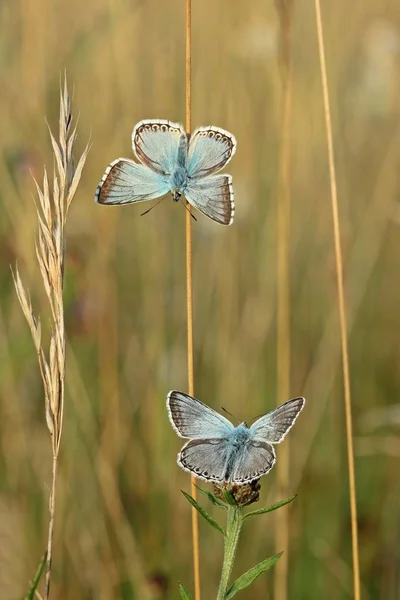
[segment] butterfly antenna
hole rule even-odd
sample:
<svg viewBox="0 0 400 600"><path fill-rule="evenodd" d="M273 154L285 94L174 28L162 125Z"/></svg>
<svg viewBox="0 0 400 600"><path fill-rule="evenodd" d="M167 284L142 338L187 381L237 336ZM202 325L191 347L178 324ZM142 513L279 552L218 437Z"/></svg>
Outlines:
<svg viewBox="0 0 400 600"><path fill-rule="evenodd" d="M237 417L231 413L226 409L222 406L221 405L222 410L227 414L230 416L240 424L241 423Z"/></svg>
<svg viewBox="0 0 400 600"><path fill-rule="evenodd" d="M160 204L167 196L168 195L164 195L160 200L153 205L147 210L140 214L142 215L139 216L143 216L147 214L154 208Z"/></svg>
<svg viewBox="0 0 400 600"><path fill-rule="evenodd" d="M180 200L181 202L185 208L189 213L194 220L195 221L197 222L197 219L193 213L192 214L186 203L181 199Z"/></svg>

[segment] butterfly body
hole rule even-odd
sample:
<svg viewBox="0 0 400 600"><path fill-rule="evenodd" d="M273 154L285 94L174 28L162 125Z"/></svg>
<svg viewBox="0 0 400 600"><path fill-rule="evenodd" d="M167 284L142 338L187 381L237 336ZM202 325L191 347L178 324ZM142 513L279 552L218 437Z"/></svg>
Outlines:
<svg viewBox="0 0 400 600"><path fill-rule="evenodd" d="M234 428L225 438L227 450L226 463L224 470L223 479L225 481L230 481L232 475L235 467L243 451L251 445L254 437L252 430L244 423L242 423Z"/></svg>
<svg viewBox="0 0 400 600"><path fill-rule="evenodd" d="M296 420L305 403L304 398L296 398L285 403L273 411L256 420L250 427L245 422L235 427L229 420L198 400L181 392L173 391L168 394L167 407L170 420L179 437L190 438L178 455L178 465L203 480L221 483L242 484L249 483L269 472L276 460L273 444L281 442Z"/></svg>
<svg viewBox="0 0 400 600"><path fill-rule="evenodd" d="M241 423L241 424L233 428L227 435L225 439L229 450L229 458L240 450L245 446L249 445L253 441L254 437L254 433L245 423Z"/></svg>
<svg viewBox="0 0 400 600"><path fill-rule="evenodd" d="M182 193L176 190L174 191L172 191L172 200L175 202L179 202L181 198L182 194Z"/></svg>
<svg viewBox="0 0 400 600"><path fill-rule="evenodd" d="M184 167L177 167L171 175L170 177L169 184L173 199L176 201L179 200L180 196L185 192L187 185L188 181L187 172Z"/></svg>
<svg viewBox="0 0 400 600"><path fill-rule="evenodd" d="M213 126L197 128L191 136L187 135L181 124L163 120L143 120L136 125L132 134L133 147L139 163L123 158L113 161L107 168L96 190L95 199L99 204L116 205L134 203L155 199L170 192L174 201L178 202L183 194L189 203L214 221L226 225L232 224L234 214L234 201L231 175L214 175L227 164L236 151L236 140L229 132Z"/></svg>

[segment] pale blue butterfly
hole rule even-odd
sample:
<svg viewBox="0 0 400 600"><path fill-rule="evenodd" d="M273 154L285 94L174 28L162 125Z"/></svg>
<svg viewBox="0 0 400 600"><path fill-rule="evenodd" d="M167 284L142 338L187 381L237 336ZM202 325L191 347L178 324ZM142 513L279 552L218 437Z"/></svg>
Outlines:
<svg viewBox="0 0 400 600"><path fill-rule="evenodd" d="M191 136L187 135L182 125L165 120L142 120L135 126L132 135L132 143L135 154L141 164L125 158L119 158L110 164L96 190L95 201L101 204L118 205L152 200L171 192L173 200L177 202L183 193L188 202L212 220L225 225L230 225L234 217L234 197L231 176L224 174L214 175L229 162L236 150L236 138L225 130L213 126L197 128Z"/></svg>
<svg viewBox="0 0 400 600"><path fill-rule="evenodd" d="M200 479L219 483L242 484L249 483L268 473L274 465L276 460L275 452L272 444L280 443L294 424L305 403L305 398L299 397L288 401L269 413L256 420L250 427L245 422L235 426L226 418L190 395L172 390L167 396L167 410L172 425L178 435L189 440L178 454L178 465Z"/></svg>

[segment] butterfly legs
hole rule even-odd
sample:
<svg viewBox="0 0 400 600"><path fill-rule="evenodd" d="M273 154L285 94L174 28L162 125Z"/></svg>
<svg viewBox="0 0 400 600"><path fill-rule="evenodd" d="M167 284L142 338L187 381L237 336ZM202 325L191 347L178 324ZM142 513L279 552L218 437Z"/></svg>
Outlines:
<svg viewBox="0 0 400 600"><path fill-rule="evenodd" d="M182 201L182 199L180 199L181 202L185 208L189 213L194 220L195 221L197 222L197 218L195 216L191 211L189 207L187 206L186 202Z"/></svg>
<svg viewBox="0 0 400 600"><path fill-rule="evenodd" d="M143 216L147 214L154 208L160 204L166 198L168 194L166 194L161 198L153 205L148 209L142 213L141 214L140 216ZM181 202L185 208L190 214L193 219L197 222L197 219L193 213L192 214L189 208L184 201L183 202L179 195L179 197L176 201L181 201Z"/></svg>
<svg viewBox="0 0 400 600"><path fill-rule="evenodd" d="M143 216L147 214L154 208L160 204L163 200L165 200L168 194L165 194L164 196L159 199L156 203L156 204L153 205L147 210L140 214L142 215L139 216Z"/></svg>

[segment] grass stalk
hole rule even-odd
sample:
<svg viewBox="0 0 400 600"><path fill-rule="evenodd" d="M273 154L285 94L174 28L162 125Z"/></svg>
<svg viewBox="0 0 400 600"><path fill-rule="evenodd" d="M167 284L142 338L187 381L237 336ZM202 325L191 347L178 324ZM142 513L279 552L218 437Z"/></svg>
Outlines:
<svg viewBox="0 0 400 600"><path fill-rule="evenodd" d="M347 306L347 323L348 333L354 329L356 318L381 252L387 235L388 219L397 189L397 174L398 154L400 135L400 126L393 133L388 150L382 160L382 165L372 193L371 200L366 209L351 250L347 263L347 293L348 297ZM328 318L317 349L313 366L309 373L304 386L307 397L316 397L322 388L327 396L331 393L334 384L335 374L334 366L340 358L340 342L337 338L337 305L329 309ZM321 421L325 406L325 402L319 402L309 420L308 429L308 436L296 454L297 466L296 472L292 474L292 482L295 488L301 479L304 472L304 468L310 457L316 434Z"/></svg>
<svg viewBox="0 0 400 600"><path fill-rule="evenodd" d="M55 511L56 484L57 478L57 474L58 454L53 453L52 468L52 481L49 506L49 524L48 529L47 552L46 566L45 585L45 599L48 599L50 594L51 573L52 559L53 541L54 533Z"/></svg>
<svg viewBox="0 0 400 600"><path fill-rule="evenodd" d="M35 317L29 296L22 282L17 267L13 275L16 291L22 310L30 328L38 358L39 366L44 386L46 423L50 433L52 449L52 481L50 489L49 514L45 584L45 600L50 597L51 572L52 565L54 525L55 523L57 468L63 420L65 384L66 342L64 322L63 288L64 282L66 235L65 231L68 211L77 189L88 152L87 146L75 168L73 153L77 133L72 124L71 102L65 78L60 94L59 140L57 141L49 130L55 161L52 189L45 169L42 188L35 182L39 201L37 211L39 233L36 248L36 254L50 310L51 320L51 327L49 348L47 353L43 350L40 318Z"/></svg>
<svg viewBox="0 0 400 600"><path fill-rule="evenodd" d="M277 241L277 405L290 396L290 200L290 132L292 89L292 67L291 44L292 18L292 0L282 0L276 3L280 24L280 44L279 61L281 84L281 114L279 175L277 213L277 228L278 232ZM275 543L276 552L285 551L275 567L274 576L274 595L277 600L287 600L288 567L289 555L289 516L288 511L278 511L276 516ZM278 497L285 497L289 496L289 459L290 453L289 440L287 439L282 449L277 466Z"/></svg>
<svg viewBox="0 0 400 600"><path fill-rule="evenodd" d="M186 202L186 275L187 297L187 352L188 374L188 389L190 395L194 395L194 358L193 335L193 292L192 269L192 220L190 203ZM185 0L186 4L186 49L185 47L186 61L185 110L186 114L185 127L188 134L191 132L191 26L192 13L191 0ZM194 574L194 586L195 600L200 600L201 596L200 587L199 541L198 516L196 509L192 507L192 536L193 552ZM191 475L191 495L197 501L197 488L195 482L195 478Z"/></svg>
<svg viewBox="0 0 400 600"><path fill-rule="evenodd" d="M334 241L339 313L342 359L346 429L347 451L348 460L352 542L353 568L353 582L354 600L360 600L359 550L358 545L356 489L355 475L351 404L351 396L346 317L344 295L343 268L337 190L332 130L330 104L325 54L323 29L321 13L320 0L315 0L316 21L324 108L328 154Z"/></svg>

